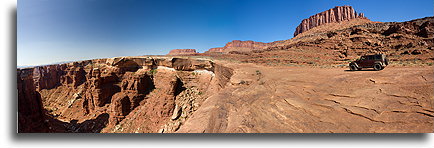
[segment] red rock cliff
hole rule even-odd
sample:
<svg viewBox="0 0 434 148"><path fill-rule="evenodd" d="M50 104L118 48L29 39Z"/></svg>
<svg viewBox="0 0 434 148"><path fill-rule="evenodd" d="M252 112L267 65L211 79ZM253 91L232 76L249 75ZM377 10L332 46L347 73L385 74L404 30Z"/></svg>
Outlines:
<svg viewBox="0 0 434 148"><path fill-rule="evenodd" d="M167 55L190 55L195 54L197 53L195 49L174 49L170 51Z"/></svg>
<svg viewBox="0 0 434 148"><path fill-rule="evenodd" d="M224 47L212 48L207 51L208 52L214 52L227 53L231 51L247 51L263 49L271 45L270 44L270 43L257 42L253 41L246 41L234 40L231 42L227 43Z"/></svg>
<svg viewBox="0 0 434 148"><path fill-rule="evenodd" d="M301 33L318 26L329 23L339 23L339 22L351 20L357 18L365 18L363 13L358 13L350 6L338 6L336 7L322 12L309 17L309 18L303 20L296 29L294 33L294 37Z"/></svg>

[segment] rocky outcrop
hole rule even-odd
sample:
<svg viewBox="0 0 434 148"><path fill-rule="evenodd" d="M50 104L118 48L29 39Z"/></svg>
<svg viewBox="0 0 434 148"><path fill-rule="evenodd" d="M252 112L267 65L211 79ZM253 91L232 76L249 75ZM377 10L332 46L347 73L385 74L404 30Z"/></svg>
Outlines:
<svg viewBox="0 0 434 148"><path fill-rule="evenodd" d="M36 89L50 89L55 87L59 85L60 83L60 76L64 74L63 72L65 68L65 65L63 64L59 65L53 65L45 66L35 67L33 72L35 77L34 78L36 85Z"/></svg>
<svg viewBox="0 0 434 148"><path fill-rule="evenodd" d="M122 120L135 108L140 105L140 102L144 100L145 96L149 93L155 88L154 83L152 79L152 76L147 73L147 71L141 70L134 73L129 73L125 74L120 86L121 86L121 91L113 95L111 99L112 100L111 107L110 124L115 125Z"/></svg>
<svg viewBox="0 0 434 148"><path fill-rule="evenodd" d="M83 67L79 66L81 67L70 67L64 71L66 71L66 74L62 75L60 78L60 82L65 85L69 85L70 84L74 86L72 87L76 87L80 85L84 82L85 78L85 74L86 74L83 68ZM56 80L55 78L54 80Z"/></svg>
<svg viewBox="0 0 434 148"><path fill-rule="evenodd" d="M196 50L194 49L174 49L170 51L167 55L175 56L178 55L193 55L197 54Z"/></svg>
<svg viewBox="0 0 434 148"><path fill-rule="evenodd" d="M409 34L414 35L425 38L430 38L434 37L434 20L431 16L431 18L425 18L430 21L422 21L421 19L407 22L399 23L393 23L387 30L383 32L383 35L390 36L388 35L395 34Z"/></svg>
<svg viewBox="0 0 434 148"><path fill-rule="evenodd" d="M338 6L336 7L322 12L309 17L309 18L305 19L299 24L294 33L294 37L301 33L302 33L313 28L324 24L333 23L338 23L344 21L346 21L358 18L365 18L365 17L363 13L358 13L350 6Z"/></svg>
<svg viewBox="0 0 434 148"><path fill-rule="evenodd" d="M206 53L228 53L232 51L239 52L248 52L250 51L263 49L270 46L271 44L272 43L267 43L251 41L247 41L233 40L225 45L224 47L213 48L209 49Z"/></svg>

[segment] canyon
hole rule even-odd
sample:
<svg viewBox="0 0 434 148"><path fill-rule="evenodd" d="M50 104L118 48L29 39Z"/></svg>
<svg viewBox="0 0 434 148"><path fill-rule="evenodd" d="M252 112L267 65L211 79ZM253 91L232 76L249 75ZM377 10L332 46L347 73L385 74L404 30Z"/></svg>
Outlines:
<svg viewBox="0 0 434 148"><path fill-rule="evenodd" d="M101 59L91 60L55 65L23 69L17 71L18 78L19 108L19 132L156 132L161 129L166 132L173 131L190 116L192 112L198 108L206 96L222 89L232 74L232 70L208 60L203 59L141 57L120 57L122 58Z"/></svg>

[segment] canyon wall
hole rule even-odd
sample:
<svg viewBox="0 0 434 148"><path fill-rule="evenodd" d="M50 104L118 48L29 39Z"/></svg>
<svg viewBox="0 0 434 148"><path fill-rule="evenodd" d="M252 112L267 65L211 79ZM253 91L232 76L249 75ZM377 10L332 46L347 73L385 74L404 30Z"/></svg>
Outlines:
<svg viewBox="0 0 434 148"><path fill-rule="evenodd" d="M47 132L48 128L44 122L44 112L41 99L41 96L38 91L36 91L35 83L33 77L33 69L21 69L17 71L18 103L18 133L39 132Z"/></svg>
<svg viewBox="0 0 434 148"><path fill-rule="evenodd" d="M344 21L346 21L358 18L365 18L364 14L362 13L358 13L350 6L338 6L333 8L319 13L309 17L309 18L305 19L299 24L294 33L294 37L301 33L302 33L313 28L324 24L333 23L338 23Z"/></svg>

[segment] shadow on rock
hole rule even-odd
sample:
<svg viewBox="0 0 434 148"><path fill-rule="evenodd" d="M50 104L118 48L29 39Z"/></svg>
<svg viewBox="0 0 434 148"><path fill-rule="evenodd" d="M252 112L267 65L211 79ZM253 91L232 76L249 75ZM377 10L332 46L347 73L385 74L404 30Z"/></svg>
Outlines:
<svg viewBox="0 0 434 148"><path fill-rule="evenodd" d="M53 118L46 120L50 126L50 132L59 133L100 133L102 129L106 127L109 118L109 114L105 113L103 113L96 118L94 119L83 121L85 122L80 123L79 124L77 120L72 120L68 123L69 122L64 122Z"/></svg>

